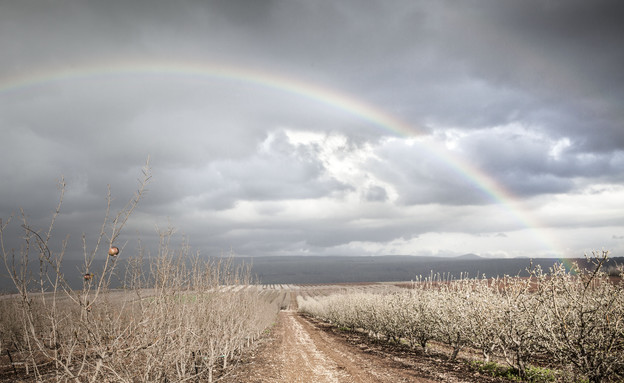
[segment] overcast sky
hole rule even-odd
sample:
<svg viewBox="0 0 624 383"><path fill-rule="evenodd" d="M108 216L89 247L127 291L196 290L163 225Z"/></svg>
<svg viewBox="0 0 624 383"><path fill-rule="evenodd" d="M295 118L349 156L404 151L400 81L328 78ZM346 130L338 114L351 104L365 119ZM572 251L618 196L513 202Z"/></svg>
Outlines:
<svg viewBox="0 0 624 383"><path fill-rule="evenodd" d="M475 253L485 256L580 256L594 249L610 249L614 256L624 256L624 3L619 0L505 1L246 0L194 1L0 1L0 215L4 220L23 207L32 226L44 231L58 198L57 181L63 175L67 184L65 201L54 232L56 244L70 234L70 256L77 256L83 231L90 239L103 222L107 184L114 195L113 211L131 197L148 155L154 178L121 240L154 242L156 228L171 225L205 256L232 251L239 255L373 255L400 254L448 256ZM16 247L13 236L6 241Z"/></svg>

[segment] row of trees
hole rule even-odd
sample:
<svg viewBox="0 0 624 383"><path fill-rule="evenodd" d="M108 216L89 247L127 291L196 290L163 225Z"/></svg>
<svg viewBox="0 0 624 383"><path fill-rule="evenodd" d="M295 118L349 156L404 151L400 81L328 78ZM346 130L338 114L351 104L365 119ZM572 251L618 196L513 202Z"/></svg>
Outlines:
<svg viewBox="0 0 624 383"><path fill-rule="evenodd" d="M451 358L456 358L459 351L466 347L480 350L486 363L494 356L503 359L523 376L526 372L528 364L547 360L563 371L582 376L593 382L624 379L624 285L621 278L611 278L602 269L609 253L605 251L590 256L591 269L582 269L575 265L570 271L557 264L546 273L538 267L531 270L531 278L507 277L492 280L482 279L445 280L438 276L415 282L412 290L390 294L339 294L318 299L299 299L300 310L342 327L365 330L376 336L384 336L390 340L404 340L426 351L429 343L433 341L445 343L452 348Z"/></svg>
<svg viewBox="0 0 624 383"><path fill-rule="evenodd" d="M172 246L172 229L160 232L157 254L150 255L140 247L133 259L127 259L114 244L143 194L150 175L147 166L136 194L117 214L110 214L110 192L108 208L99 236L90 244L83 235L84 258L82 287L77 289L66 280L62 263L66 250L66 240L59 246L51 246L52 229L61 207L64 184L61 185L61 200L48 229L44 232L31 227L22 213L23 245L18 249L6 249L4 236L11 221L0 221L0 247L6 269L18 293L11 296L0 297L0 352L8 357L13 373L19 380L91 382L212 381L273 322L280 302L270 303L252 283L248 268L233 265L228 260L208 261L192 253L188 245ZM110 289L111 282L120 278L123 289ZM103 266L95 268L95 259L105 259Z"/></svg>

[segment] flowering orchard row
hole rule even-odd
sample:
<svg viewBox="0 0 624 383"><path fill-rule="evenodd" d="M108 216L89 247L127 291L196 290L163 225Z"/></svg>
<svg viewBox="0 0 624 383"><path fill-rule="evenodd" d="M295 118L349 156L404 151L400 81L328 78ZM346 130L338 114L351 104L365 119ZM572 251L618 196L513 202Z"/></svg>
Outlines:
<svg viewBox="0 0 624 383"><path fill-rule="evenodd" d="M594 253L590 260L594 268L565 270L562 265L556 265L547 272L537 268L531 269L531 278L505 277L493 280L477 279L444 280L434 277L414 283L413 289L392 294L348 293L319 298L300 298L298 304L301 311L341 327L364 330L375 336L384 336L389 340L403 340L426 351L429 341L443 342L453 348L452 359L465 347L479 350L487 362L492 357L502 358L524 375L529 363L546 358L552 365L568 375L584 376L588 381L597 382L624 379L624 286L621 279L614 281L602 270L608 256L608 252Z"/></svg>

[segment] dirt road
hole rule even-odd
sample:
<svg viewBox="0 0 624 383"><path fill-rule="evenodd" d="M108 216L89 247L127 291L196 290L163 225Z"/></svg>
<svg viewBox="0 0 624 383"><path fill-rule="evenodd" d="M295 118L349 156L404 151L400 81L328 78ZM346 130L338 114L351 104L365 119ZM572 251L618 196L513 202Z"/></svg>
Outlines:
<svg viewBox="0 0 624 383"><path fill-rule="evenodd" d="M469 369L465 364L448 362L444 357L418 355L399 347L393 348L383 344L375 343L363 334L340 331L327 325L301 316L295 311L288 310L280 313L278 322L274 328L272 335L257 351L254 355L249 356L228 376L223 381L230 383L283 383L308 382L323 383L330 382L344 383L411 382L419 383L438 382L500 382L505 380L481 375Z"/></svg>
<svg viewBox="0 0 624 383"><path fill-rule="evenodd" d="M282 311L272 339L254 358L244 365L236 375L229 377L228 382L273 383L294 383L298 382L335 383L349 382L358 383L391 382L420 382L425 383L434 381L420 377L413 371L408 370L398 362L363 352L359 349L340 340L312 324L294 311Z"/></svg>

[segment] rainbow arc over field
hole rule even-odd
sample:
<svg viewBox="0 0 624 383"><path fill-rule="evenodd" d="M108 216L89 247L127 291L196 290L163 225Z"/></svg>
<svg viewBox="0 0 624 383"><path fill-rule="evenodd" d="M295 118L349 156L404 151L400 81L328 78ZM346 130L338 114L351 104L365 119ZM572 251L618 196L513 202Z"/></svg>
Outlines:
<svg viewBox="0 0 624 383"><path fill-rule="evenodd" d="M121 59L78 64L66 69L42 69L0 79L0 94L58 82L122 75L203 77L253 85L279 92L285 92L344 112L357 117L377 127L387 134L404 138L414 138L418 145L418 137L423 134L415 127L387 113L381 109L349 95L328 87L281 74L254 68L219 63L198 61L180 61L165 59ZM439 150L428 145L420 144L419 148L443 163L502 207L512 216L525 227L532 230L536 239L541 242L552 257L562 257L563 252L555 239L548 235L542 225L521 206L520 201L485 172L447 150ZM570 262L561 258L564 264Z"/></svg>

